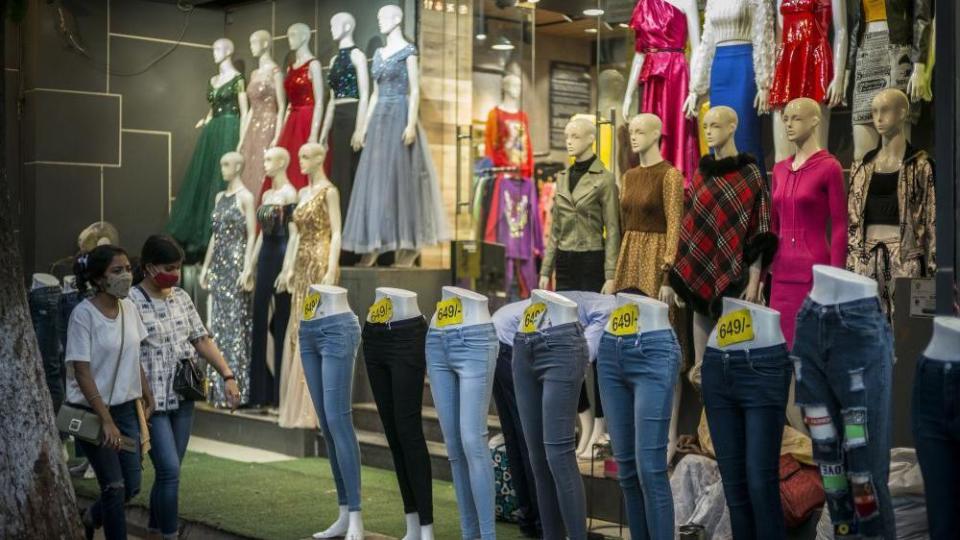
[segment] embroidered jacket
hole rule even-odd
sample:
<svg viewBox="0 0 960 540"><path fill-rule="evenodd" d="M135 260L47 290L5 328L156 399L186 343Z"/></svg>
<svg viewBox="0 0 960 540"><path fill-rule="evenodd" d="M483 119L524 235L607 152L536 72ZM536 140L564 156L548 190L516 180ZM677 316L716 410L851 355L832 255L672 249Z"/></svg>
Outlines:
<svg viewBox="0 0 960 540"><path fill-rule="evenodd" d="M908 144L905 153L897 185L897 195L900 225L900 262L921 258L921 266L930 276L936 269L936 241L935 226L936 212L933 161L925 151L917 149ZM848 246L847 269L854 269L854 261L858 258L865 263L871 255L866 248L866 225L864 221L866 201L875 167L875 158L879 151L879 147L866 154L861 162L854 162L851 168L851 178L848 199Z"/></svg>
<svg viewBox="0 0 960 540"><path fill-rule="evenodd" d="M742 153L737 156L718 160L709 155L702 158L691 187L691 195L681 225L677 257L669 276L669 282L677 294L704 316L718 317L722 309L721 297L738 295L745 289L749 276L748 269L759 258L764 269L770 264L777 247L777 239L770 229L770 194L753 157Z"/></svg>

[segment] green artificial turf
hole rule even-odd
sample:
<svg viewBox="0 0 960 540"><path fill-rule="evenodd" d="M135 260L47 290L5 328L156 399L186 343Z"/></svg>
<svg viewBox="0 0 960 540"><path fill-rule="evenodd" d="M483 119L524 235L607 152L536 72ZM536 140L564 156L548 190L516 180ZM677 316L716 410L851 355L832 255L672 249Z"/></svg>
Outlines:
<svg viewBox="0 0 960 540"><path fill-rule="evenodd" d="M229 532L265 539L302 539L326 528L337 516L338 508L336 491L328 460L319 458L306 458L266 464L243 463L188 451L183 464L180 485L179 512L181 519L208 524ZM393 471L362 467L362 501L365 530L399 538L403 536L405 527L402 501ZM433 495L435 539L460 539L459 519L452 482L434 481ZM142 488L132 504L147 506L154 475L150 460L145 459ZM74 479L78 494L92 498L97 495L98 489L95 481ZM497 537L501 539L523 539L516 526L497 522Z"/></svg>

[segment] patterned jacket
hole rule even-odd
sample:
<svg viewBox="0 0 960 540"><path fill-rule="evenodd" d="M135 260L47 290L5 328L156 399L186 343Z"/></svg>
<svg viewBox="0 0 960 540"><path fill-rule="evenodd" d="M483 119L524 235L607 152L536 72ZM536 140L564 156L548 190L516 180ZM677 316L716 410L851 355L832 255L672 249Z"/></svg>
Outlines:
<svg viewBox="0 0 960 540"><path fill-rule="evenodd" d="M917 149L908 144L899 176L897 191L900 236L901 240L900 251L901 262L916 258L921 258L921 267L926 270L928 276L933 274L936 268L935 250L936 246L935 224L936 214L933 161L925 151ZM848 199L848 245L847 268L851 269L857 258L866 263L871 255L866 248L866 225L864 221L866 200L875 166L875 158L878 152L878 148L867 153L861 162L854 162L851 168L851 178Z"/></svg>
<svg viewBox="0 0 960 540"><path fill-rule="evenodd" d="M777 247L777 237L770 230L770 197L768 189L752 156L742 153L737 156L718 160L709 155L702 158L692 183L690 200L681 223L680 236L676 260L669 276L670 286L699 313L712 317L720 316L723 296L737 296L744 290L749 278L748 268L759 259L763 268L770 264Z"/></svg>

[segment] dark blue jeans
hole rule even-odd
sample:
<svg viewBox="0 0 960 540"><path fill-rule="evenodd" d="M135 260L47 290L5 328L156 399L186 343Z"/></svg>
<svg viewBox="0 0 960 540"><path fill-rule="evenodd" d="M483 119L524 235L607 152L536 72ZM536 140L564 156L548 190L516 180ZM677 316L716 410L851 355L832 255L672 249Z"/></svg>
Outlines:
<svg viewBox="0 0 960 540"><path fill-rule="evenodd" d="M807 298L798 314L792 357L797 383L797 404L801 406L813 440L813 457L819 466L835 535L839 538L874 538L895 539L894 513L888 486L891 440L892 332L876 297L833 305L820 305Z"/></svg>
<svg viewBox="0 0 960 540"><path fill-rule="evenodd" d="M31 316L42 359L46 383L51 396L54 412L58 411L65 394L63 378L64 369L58 330L59 305L62 292L60 286L50 286L31 290L28 297Z"/></svg>
<svg viewBox="0 0 960 540"><path fill-rule="evenodd" d="M702 370L702 392L710 434L714 445L735 540L770 540L785 539L786 531L779 492L779 460L791 374L785 345L738 351L706 348Z"/></svg>
<svg viewBox="0 0 960 540"><path fill-rule="evenodd" d="M124 504L139 493L141 484L141 457L139 448L140 434L139 422L134 400L110 407L110 413L121 434L135 441L137 448L135 452L119 451L79 440L75 443L82 448L95 473L101 492L99 497L88 510L93 525L98 528L102 526L106 540L127 540L127 531Z"/></svg>
<svg viewBox="0 0 960 540"><path fill-rule="evenodd" d="M185 454L190 436L194 413L194 401L180 401L179 408L175 410L155 412L149 420L151 447L149 454L155 470L155 478L150 494L150 514L148 528L151 533L160 533L165 538L176 538L178 531L178 493L181 463Z"/></svg>
<svg viewBox="0 0 960 540"><path fill-rule="evenodd" d="M930 539L935 540L955 539L960 532L960 361L946 362L921 357L917 366L914 384L912 412L914 440L924 481Z"/></svg>
<svg viewBox="0 0 960 540"><path fill-rule="evenodd" d="M516 399L535 480L544 539L557 539L584 540L586 536L586 502L584 488L575 452L576 440L575 430L578 396L588 362L588 351L581 324L574 322L544 329L533 333L517 333L514 340L513 369Z"/></svg>
<svg viewBox="0 0 960 540"><path fill-rule="evenodd" d="M621 337L604 332L600 345L597 363L600 393L606 411L607 424L618 469L619 482L624 495L632 539L672 540L674 536L674 513L672 493L668 477L667 450L674 389L678 377L680 348L672 330L661 330Z"/></svg>

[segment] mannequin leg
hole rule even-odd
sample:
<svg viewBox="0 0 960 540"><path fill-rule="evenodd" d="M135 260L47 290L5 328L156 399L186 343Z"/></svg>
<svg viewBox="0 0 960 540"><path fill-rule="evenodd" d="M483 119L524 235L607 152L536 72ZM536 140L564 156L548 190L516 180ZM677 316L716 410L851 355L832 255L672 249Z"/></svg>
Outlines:
<svg viewBox="0 0 960 540"><path fill-rule="evenodd" d="M373 267L377 260L379 254L376 252L371 252L369 253L363 254L359 261L356 264L357 267Z"/></svg>
<svg viewBox="0 0 960 540"><path fill-rule="evenodd" d="M681 400L682 384L679 379L674 388L669 427L669 436L667 452L667 460L668 466L672 461L677 447L678 429L678 419Z"/></svg>
<svg viewBox="0 0 960 540"><path fill-rule="evenodd" d="M420 252L419 250L402 249L397 251L397 257L393 266L399 268L408 268L413 267Z"/></svg>
<svg viewBox="0 0 960 540"><path fill-rule="evenodd" d="M689 379L698 389L701 385L701 373L703 358L709 336L716 322L708 317L697 312L694 312L693 327L693 337L695 356L694 365L690 370L688 374Z"/></svg>
<svg viewBox="0 0 960 540"><path fill-rule="evenodd" d="M592 431L594 427L594 417L593 412L590 406L589 399L587 392L586 382L584 381L581 386L578 407L578 419L581 430L576 451L577 456L585 459L589 459L588 447L591 437Z"/></svg>
<svg viewBox="0 0 960 540"><path fill-rule="evenodd" d="M592 368L587 370L592 372L593 388L594 388L592 405L593 417L592 429L590 429L589 438L583 453L577 455L579 459L591 459L593 455L593 449L595 445L603 443L607 433L606 422L604 417L598 382L598 376L596 364L595 362L591 364Z"/></svg>

